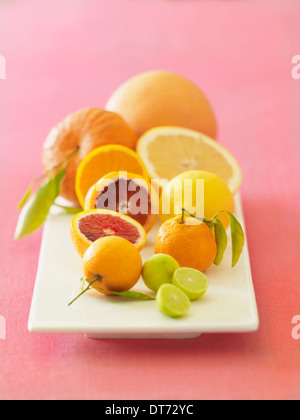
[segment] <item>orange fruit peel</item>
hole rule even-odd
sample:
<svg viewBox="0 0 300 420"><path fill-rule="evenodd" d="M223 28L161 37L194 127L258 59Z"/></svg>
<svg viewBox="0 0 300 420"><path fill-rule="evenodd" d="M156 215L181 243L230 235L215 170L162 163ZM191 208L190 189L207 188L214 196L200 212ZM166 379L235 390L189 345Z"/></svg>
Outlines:
<svg viewBox="0 0 300 420"><path fill-rule="evenodd" d="M84 276L81 280L89 285L79 293L69 304L70 307L77 299L91 289L95 290L106 295L117 294L121 294L131 289L138 281L140 277L142 269L142 258L135 246L123 238L119 237L105 237L99 239L92 244L85 253L83 257L83 266ZM134 298L143 298L140 294L132 292L135 295ZM149 301L152 297L145 296Z"/></svg>
<svg viewBox="0 0 300 420"><path fill-rule="evenodd" d="M182 217L175 217L165 222L161 227L158 233L155 243L155 254L166 254L172 256L179 264L182 267L192 268L203 272L214 263L217 253L217 245L213 234L207 224L199 221L191 217L186 217L183 222Z"/></svg>
<svg viewBox="0 0 300 420"><path fill-rule="evenodd" d="M76 176L75 188L78 199L82 207L84 206L86 196L90 188L104 176L109 173L116 171L125 171L141 175L145 178L149 179L149 177L145 166L139 155L134 151L124 146L116 145L110 145L106 146L103 146L96 149L89 153L83 160L79 166Z"/></svg>
<svg viewBox="0 0 300 420"><path fill-rule="evenodd" d="M83 265L84 275L88 278L93 278L95 275L101 278L93 284L93 288L97 290L97 288L112 291L120 292L128 290L135 286L141 276L142 266L142 258L137 249L128 241L120 237L105 237L94 242L85 253L83 257Z"/></svg>
<svg viewBox="0 0 300 420"><path fill-rule="evenodd" d="M70 114L51 130L43 146L42 160L45 173L52 173L54 168L61 169L61 163L67 158L66 171L66 175L61 185L60 194L66 199L77 205L78 201L75 189L75 183L76 173L80 163L88 153L101 146L113 144L119 144L135 150L137 141L137 137L131 127L117 114L103 109L95 108L86 108ZM76 152L68 159L72 151Z"/></svg>

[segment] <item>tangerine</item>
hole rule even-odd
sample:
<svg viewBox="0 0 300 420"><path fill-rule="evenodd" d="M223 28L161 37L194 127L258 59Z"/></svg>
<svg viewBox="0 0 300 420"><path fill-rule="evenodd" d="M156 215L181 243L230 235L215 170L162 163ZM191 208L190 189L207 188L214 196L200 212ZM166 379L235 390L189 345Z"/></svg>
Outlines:
<svg viewBox="0 0 300 420"><path fill-rule="evenodd" d="M75 190L75 180L77 170L82 160L93 150L98 147L111 144L119 144L127 147L131 149L135 149L137 141L137 137L133 131L121 117L115 113L106 110L95 108L88 108L76 112L68 116L51 130L43 146L42 162L45 172L52 172L52 168L60 167L62 162L67 158L66 169L66 175L62 183L60 192L61 196L77 205L78 199Z"/></svg>
<svg viewBox="0 0 300 420"><path fill-rule="evenodd" d="M178 262L181 267L193 268L202 272L212 265L215 260L217 253L217 245L213 234L205 222L201 222L191 217L184 218L176 217L165 222L161 227L158 233L155 244L155 254L166 254L171 256Z"/></svg>

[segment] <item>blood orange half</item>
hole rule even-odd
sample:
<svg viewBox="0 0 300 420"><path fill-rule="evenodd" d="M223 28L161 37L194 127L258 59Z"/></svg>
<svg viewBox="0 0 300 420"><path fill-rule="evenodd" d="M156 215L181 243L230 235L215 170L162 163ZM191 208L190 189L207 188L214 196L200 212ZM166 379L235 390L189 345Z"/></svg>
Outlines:
<svg viewBox="0 0 300 420"><path fill-rule="evenodd" d="M81 212L73 218L71 228L71 237L77 252L82 257L91 244L100 238L110 236L117 236L126 239L138 248L139 251L146 243L146 233L143 227L136 221L128 216L109 210L96 209Z"/></svg>
<svg viewBox="0 0 300 420"><path fill-rule="evenodd" d="M119 213L127 215L141 224L148 233L157 219L159 208L159 199L156 191L145 178L139 175L126 172L111 172L100 179L97 183L92 186L86 196L84 209L89 210L98 208L116 211Z"/></svg>

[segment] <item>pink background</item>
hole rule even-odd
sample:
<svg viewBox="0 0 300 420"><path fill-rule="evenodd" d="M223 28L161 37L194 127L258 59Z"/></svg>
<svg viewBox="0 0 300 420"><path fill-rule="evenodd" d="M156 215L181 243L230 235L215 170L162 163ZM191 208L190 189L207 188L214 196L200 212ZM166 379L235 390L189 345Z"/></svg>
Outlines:
<svg viewBox="0 0 300 420"><path fill-rule="evenodd" d="M164 0L47 0L5 1L0 3L0 54L7 59L7 80L0 80L0 134L1 148L0 163L1 201L0 282L0 314L6 318L7 333L6 340L0 340L0 398L5 399L189 399L300 399L300 341L292 338L292 318L300 313L300 267L299 263L300 227L299 205L300 153L300 82L291 77L292 57L300 53L300 1L231 0ZM182 74L197 83L209 97L219 120L219 141L234 153L241 163L244 172L243 199L254 281L261 322L259 332L249 334L204 335L199 339L187 341L89 340L80 335L32 335L26 330L39 254L42 231L19 242L12 241L17 218L16 204L33 178L41 173L41 147L50 128L70 112L88 106L103 106L110 94L121 82L137 73L150 69L166 69Z"/></svg>

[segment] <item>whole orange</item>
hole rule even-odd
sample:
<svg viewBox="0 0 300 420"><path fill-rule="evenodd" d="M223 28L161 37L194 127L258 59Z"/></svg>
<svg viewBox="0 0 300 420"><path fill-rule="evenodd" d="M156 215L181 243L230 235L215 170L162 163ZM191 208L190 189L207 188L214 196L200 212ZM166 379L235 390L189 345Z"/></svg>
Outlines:
<svg viewBox="0 0 300 420"><path fill-rule="evenodd" d="M100 238L96 241L88 248L83 257L83 268L84 274L88 279L93 280L97 275L102 278L92 284L92 288L97 289L97 287L108 291L121 292L131 289L138 281L141 275L142 269L142 259L140 254L136 247L126 239L114 236Z"/></svg>
<svg viewBox="0 0 300 420"><path fill-rule="evenodd" d="M136 149L137 138L134 132L120 116L112 112L96 108L87 108L74 113L68 116L55 127L50 132L44 144L42 158L43 165L45 172L50 171L72 154L66 165L66 175L62 183L60 194L65 198L75 204L79 204L75 190L75 180L78 167L84 158L93 150L101 146L113 144L117 144L125 146L131 149Z"/></svg>
<svg viewBox="0 0 300 420"><path fill-rule="evenodd" d="M215 116L213 110L204 94L194 83L179 75L170 72L162 71L152 71L140 74L128 80L119 87L111 96L106 105L106 109L117 113L122 116L127 123L132 127L138 137L150 129L161 126L175 126L187 128L199 131L215 139L217 132L217 125Z"/></svg>
<svg viewBox="0 0 300 420"><path fill-rule="evenodd" d="M155 254L166 254L172 256L179 263L181 267L187 267L203 271L213 264L217 254L217 246L214 236L206 223L200 222L194 218L188 217L182 222L181 217L176 217L165 222L161 227L158 233L155 244Z"/></svg>

